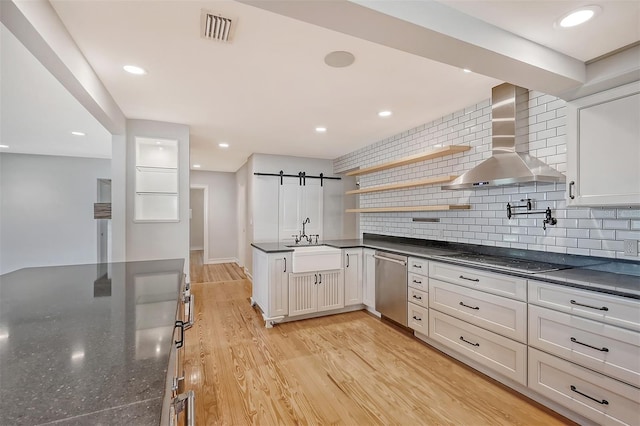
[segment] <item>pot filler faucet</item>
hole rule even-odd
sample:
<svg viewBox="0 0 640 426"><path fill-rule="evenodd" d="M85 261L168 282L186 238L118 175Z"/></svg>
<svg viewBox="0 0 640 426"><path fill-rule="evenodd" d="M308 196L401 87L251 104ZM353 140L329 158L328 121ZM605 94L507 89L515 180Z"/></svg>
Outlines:
<svg viewBox="0 0 640 426"><path fill-rule="evenodd" d="M306 228L305 230L306 224L310 224L310 219L308 216L302 223L302 230L299 235L295 234L291 236L295 238L295 243L297 244L303 240L304 238L311 245L313 241L313 237L315 237L315 242L317 245L319 236L318 234L312 235L306 235Z"/></svg>

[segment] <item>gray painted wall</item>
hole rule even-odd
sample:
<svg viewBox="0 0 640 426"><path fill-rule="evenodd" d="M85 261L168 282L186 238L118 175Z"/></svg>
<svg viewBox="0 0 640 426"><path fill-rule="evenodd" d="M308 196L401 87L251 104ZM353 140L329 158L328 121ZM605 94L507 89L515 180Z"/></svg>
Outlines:
<svg viewBox="0 0 640 426"><path fill-rule="evenodd" d="M190 227L190 250L204 250L204 190L191 188L190 191L190 208L191 212Z"/></svg>
<svg viewBox="0 0 640 426"><path fill-rule="evenodd" d="M2 153L0 159L0 274L27 267L93 263L97 262L97 224L93 216L93 204L97 198L97 178L111 178L111 161L106 159L31 155Z"/></svg>
<svg viewBox="0 0 640 426"><path fill-rule="evenodd" d="M236 177L235 173L200 171L191 171L191 184L208 185L208 207L209 259L204 259L205 263L225 260L229 261L237 259L238 255L237 234L237 226L238 220L237 213Z"/></svg>
<svg viewBox="0 0 640 426"><path fill-rule="evenodd" d="M127 169L126 180L126 257L128 261L185 258L185 273L188 274L189 264L189 133L189 127L185 125L145 120L127 120L126 153ZM145 137L178 140L178 168L179 222L134 222L135 170L135 137Z"/></svg>

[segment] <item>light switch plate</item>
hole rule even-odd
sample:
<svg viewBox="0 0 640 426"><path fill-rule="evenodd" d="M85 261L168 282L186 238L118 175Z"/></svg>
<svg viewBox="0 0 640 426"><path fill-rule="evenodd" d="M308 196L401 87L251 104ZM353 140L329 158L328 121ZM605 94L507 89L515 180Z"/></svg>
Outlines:
<svg viewBox="0 0 640 426"><path fill-rule="evenodd" d="M638 240L624 240L624 254L628 256L637 256L638 254Z"/></svg>

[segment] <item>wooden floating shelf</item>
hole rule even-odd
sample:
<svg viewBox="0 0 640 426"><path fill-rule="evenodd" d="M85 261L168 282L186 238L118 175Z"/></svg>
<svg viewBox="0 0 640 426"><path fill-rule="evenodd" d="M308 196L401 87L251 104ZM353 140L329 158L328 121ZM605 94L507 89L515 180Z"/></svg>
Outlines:
<svg viewBox="0 0 640 426"><path fill-rule="evenodd" d="M418 154L398 159L390 162L351 171L346 173L347 176L351 176L362 175L401 166L426 160L445 156L467 151L471 149L471 146L461 145L450 145L434 149Z"/></svg>
<svg viewBox="0 0 640 426"><path fill-rule="evenodd" d="M428 211L436 211L459 210L465 210L470 209L470 205L433 205L431 206L421 206L387 207L357 208L359 209L347 209L346 212L349 213L364 213L387 212L405 212Z"/></svg>
<svg viewBox="0 0 640 426"><path fill-rule="evenodd" d="M401 189L427 185L439 183L444 183L449 182L457 178L459 176L441 176L435 177L422 179L418 180L385 185L371 187L355 190L351 190L346 192L347 195L356 194L361 194L366 193Z"/></svg>

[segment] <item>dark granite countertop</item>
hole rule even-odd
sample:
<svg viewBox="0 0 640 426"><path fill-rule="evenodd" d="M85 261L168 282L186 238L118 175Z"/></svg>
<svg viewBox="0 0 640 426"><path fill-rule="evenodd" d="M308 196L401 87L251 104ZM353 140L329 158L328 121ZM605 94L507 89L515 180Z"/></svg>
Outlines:
<svg viewBox="0 0 640 426"><path fill-rule="evenodd" d="M165 385L184 262L181 258L169 260L34 268L27 268L0 276L0 414L0 424L21 425L36 425L51 422L58 424L116 424L159 425Z"/></svg>
<svg viewBox="0 0 640 426"><path fill-rule="evenodd" d="M529 279L563 285L594 290L622 296L640 299L640 262L619 261L614 259L572 255L474 245L382 236L375 236L368 238L366 234L364 239L327 240L318 243L342 249L359 247L383 250L455 264L466 267L481 269L522 277ZM497 270L489 265L485 267L457 262L453 259L443 259L438 256L445 256L466 251L480 252L494 255L549 262L564 265L569 269L535 274L524 274L511 271ZM293 251L293 247L289 247L284 243L253 243L252 246L268 253Z"/></svg>

